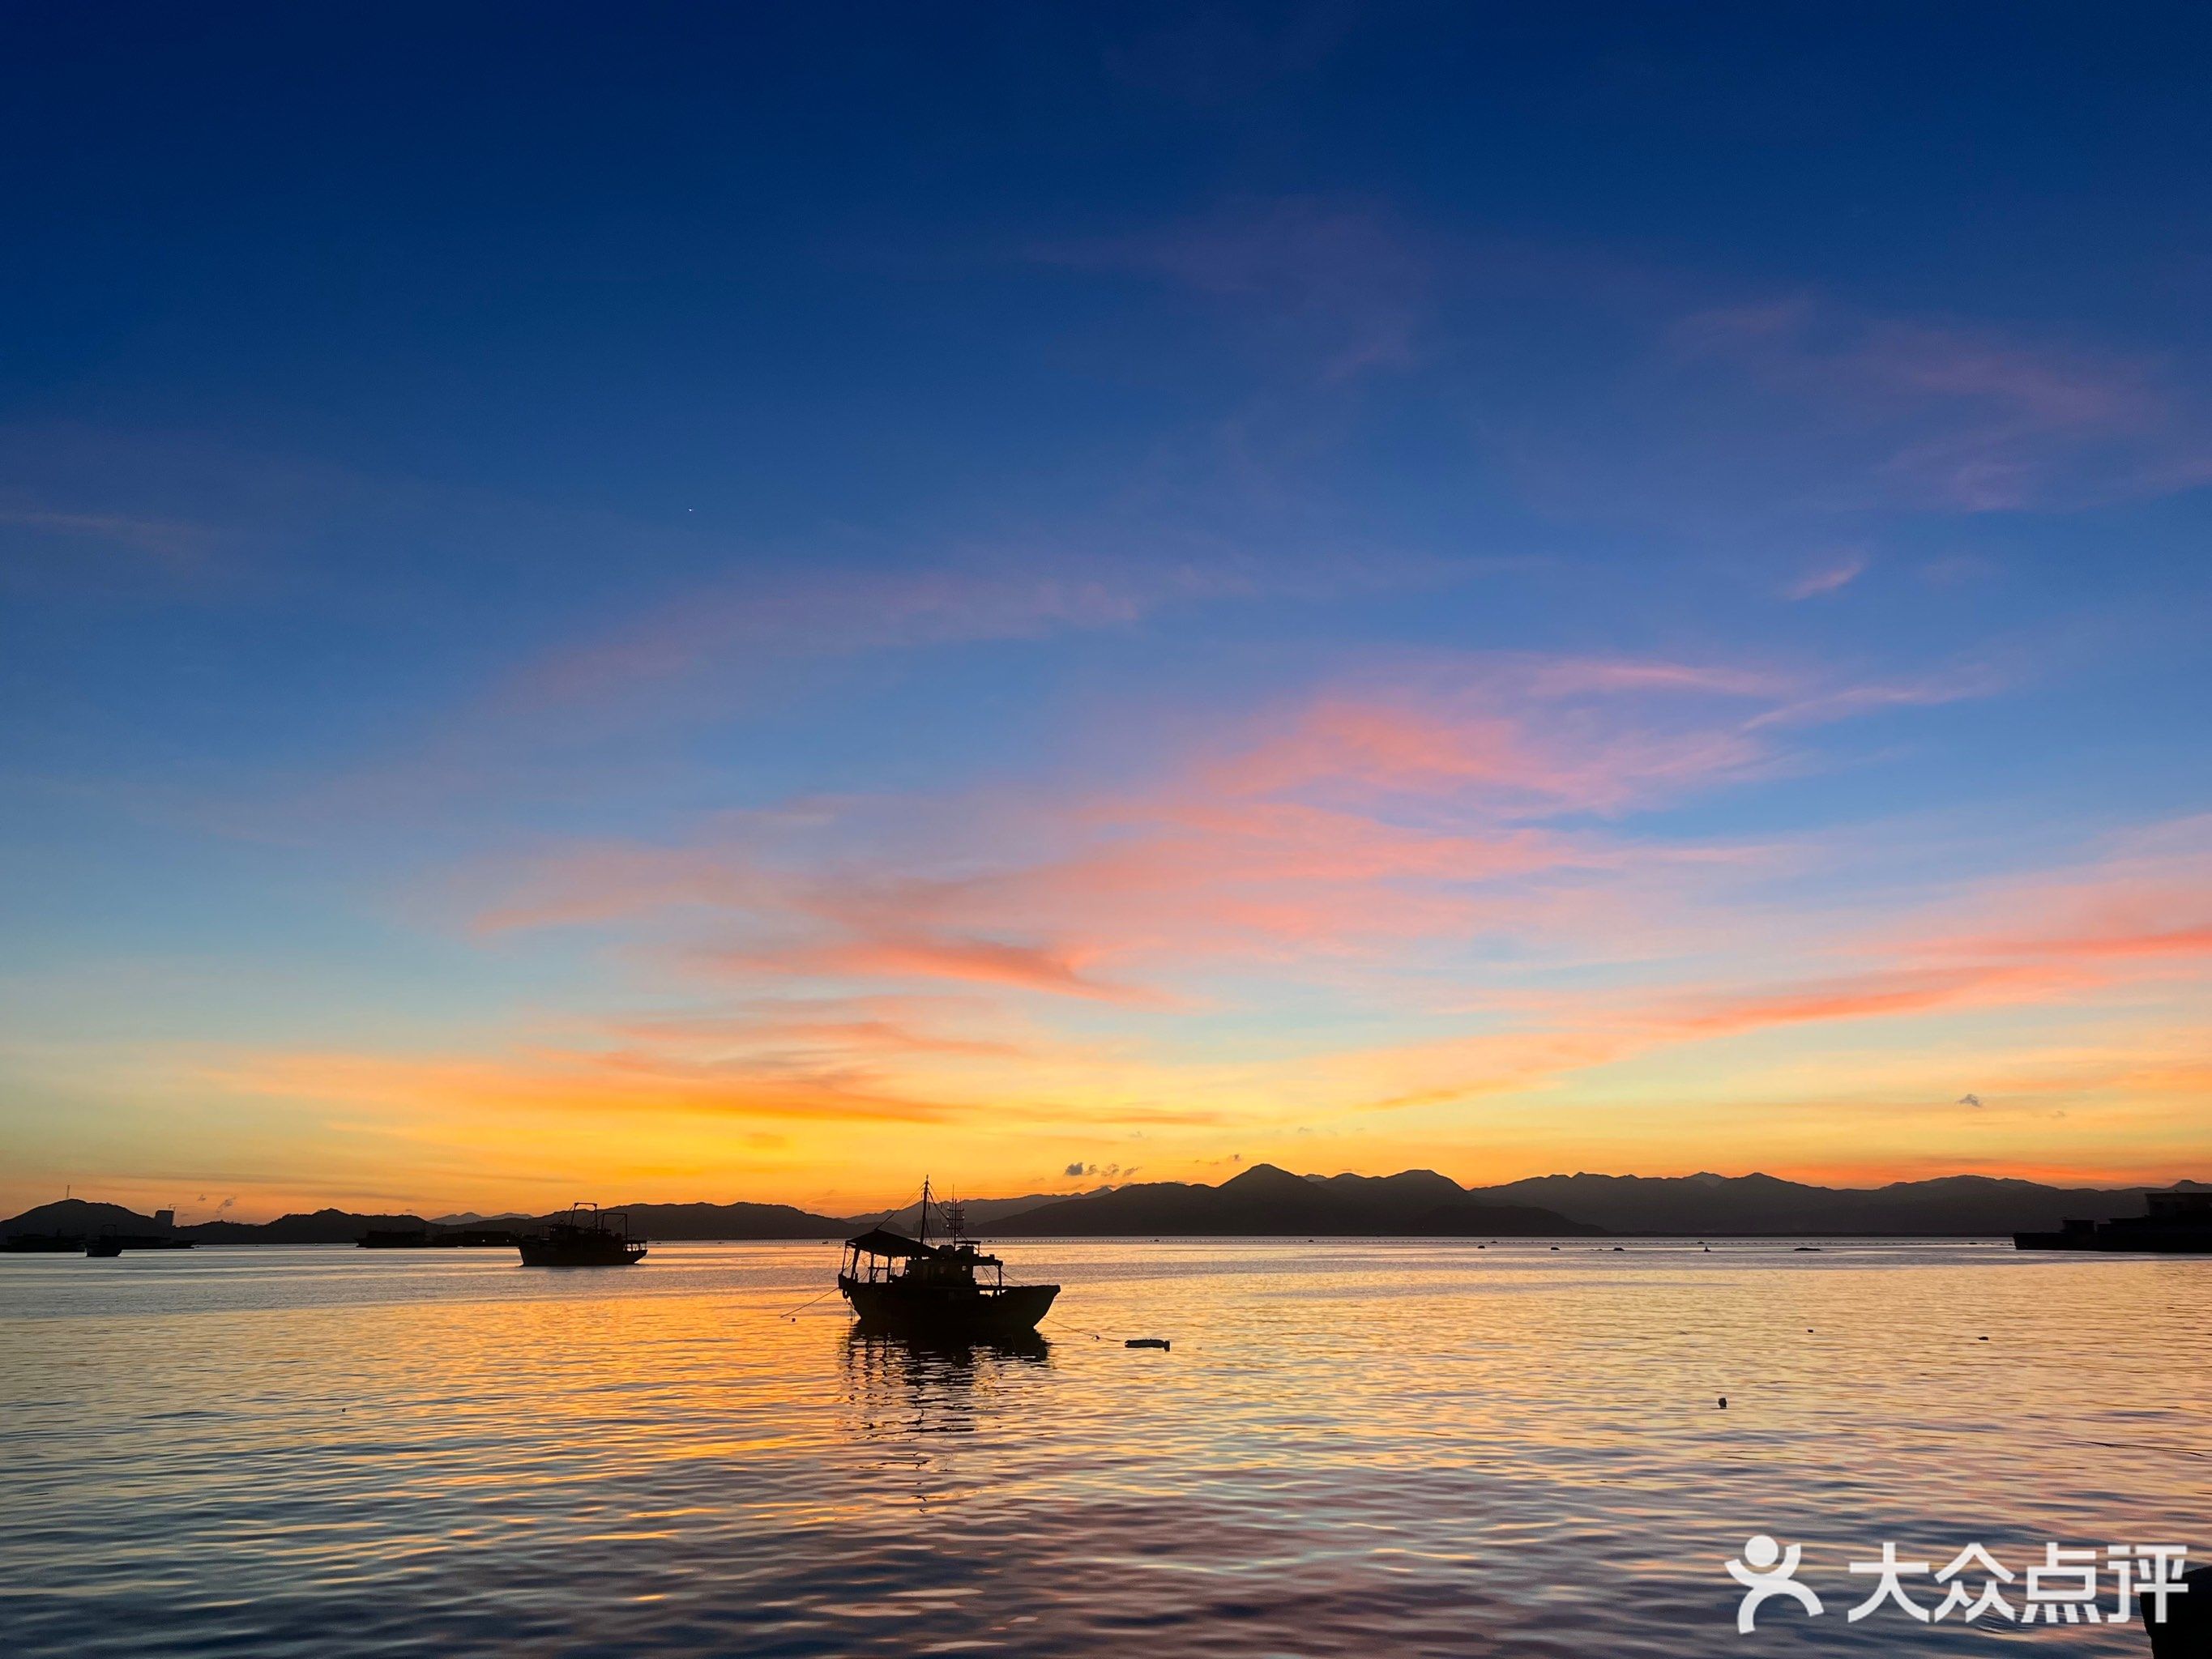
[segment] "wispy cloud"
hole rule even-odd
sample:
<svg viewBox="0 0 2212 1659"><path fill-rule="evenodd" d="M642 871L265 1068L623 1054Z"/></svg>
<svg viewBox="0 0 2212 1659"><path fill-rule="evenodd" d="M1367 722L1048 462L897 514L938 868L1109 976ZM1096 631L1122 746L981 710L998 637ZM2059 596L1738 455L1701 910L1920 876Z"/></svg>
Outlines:
<svg viewBox="0 0 2212 1659"><path fill-rule="evenodd" d="M795 830L750 815L677 845L591 844L501 860L501 896L480 907L475 926L490 936L558 926L640 930L681 940L684 953L723 975L862 983L961 983L1135 1006L1176 1007L1207 964L1283 963L1542 933L1628 896L1647 872L1679 890L1746 866L1742 849L1671 844L1592 826L1759 776L1784 759L1766 726L1808 726L1871 708L1936 700L1935 690L1820 684L1762 671L1653 660L1504 657L1319 693L1197 734L1150 780L1069 797L1005 788L937 799L862 799L806 813Z"/></svg>
<svg viewBox="0 0 2212 1659"><path fill-rule="evenodd" d="M1168 605L1251 595L1269 589L1269 574L1257 564L1219 558L1188 561L1055 557L1041 550L1015 558L962 565L739 569L582 643L561 648L524 667L512 680L507 697L520 704L584 705L648 686L702 676L738 681L766 663L799 657L1042 638L1055 633L1125 626Z"/></svg>
<svg viewBox="0 0 2212 1659"><path fill-rule="evenodd" d="M0 527L80 543L114 544L154 556L159 562L183 572L199 568L214 536L206 527L178 520L108 511L70 511L40 507L0 505Z"/></svg>
<svg viewBox="0 0 2212 1659"><path fill-rule="evenodd" d="M1167 283L1235 306L1237 325L1280 363L1294 364L1325 382L1340 382L1370 372L1409 368L1420 360L1420 330L1431 308L1432 258L1416 233L1376 204L1310 197L1244 201L1182 222L1134 234L1039 245L1031 250L1037 263L1096 272L1120 272Z"/></svg>
<svg viewBox="0 0 2212 1659"><path fill-rule="evenodd" d="M1836 556L1811 568L1784 588L1784 596L1792 600L1802 601L1836 593L1856 580L1867 569L1869 562L1863 554L1853 551Z"/></svg>
<svg viewBox="0 0 2212 1659"><path fill-rule="evenodd" d="M1865 466L1891 504L1970 513L2075 507L2105 501L2169 493L2202 477L2212 450L2212 422L2152 360L2068 343L2023 339L1985 325L1874 316L1809 294L1694 313L1674 326L1671 344L1684 365L1728 365L1756 386L1798 403L1803 441ZM1838 582L1791 596L1832 591Z"/></svg>

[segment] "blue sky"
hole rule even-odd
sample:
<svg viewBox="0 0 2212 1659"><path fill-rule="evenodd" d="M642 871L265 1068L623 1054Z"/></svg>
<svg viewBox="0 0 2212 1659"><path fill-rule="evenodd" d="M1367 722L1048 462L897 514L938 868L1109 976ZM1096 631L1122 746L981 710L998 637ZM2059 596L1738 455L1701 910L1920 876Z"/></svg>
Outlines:
<svg viewBox="0 0 2212 1659"><path fill-rule="evenodd" d="M0 75L0 1131L24 1202L66 1181L206 1204L521 1202L612 1180L628 1194L870 1200L921 1160L1030 1191L1073 1164L1187 1178L1241 1159L1494 1177L1562 1168L1773 1167L1854 1180L1960 1168L2163 1179L2202 1167L2208 858L2205 633L2212 140L2201 11L1856 8L939 9L103 8L26 15Z"/></svg>

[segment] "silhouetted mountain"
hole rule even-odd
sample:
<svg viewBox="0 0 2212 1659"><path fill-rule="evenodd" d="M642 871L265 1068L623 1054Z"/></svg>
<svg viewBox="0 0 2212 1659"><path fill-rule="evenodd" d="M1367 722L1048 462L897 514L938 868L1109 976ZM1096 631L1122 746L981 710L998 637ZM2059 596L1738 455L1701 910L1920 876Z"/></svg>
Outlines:
<svg viewBox="0 0 2212 1659"><path fill-rule="evenodd" d="M154 1218L112 1203L67 1199L38 1206L0 1224L0 1236L47 1235L88 1237L96 1236L104 1225L121 1234L153 1234L158 1230Z"/></svg>
<svg viewBox="0 0 2212 1659"><path fill-rule="evenodd" d="M811 1214L788 1206L747 1203L720 1205L699 1203L626 1205L634 1231L651 1238L672 1240L842 1239L857 1229L843 1219ZM416 1214L364 1214L327 1208L309 1214L290 1213L266 1224L219 1220L176 1227L174 1236L202 1244L356 1244L368 1231L421 1232L434 1225ZM39 1206L0 1224L0 1235L61 1233L66 1236L94 1236L104 1224L124 1234L153 1234L160 1231L153 1218L115 1205L70 1200ZM494 1224L528 1231L552 1218L510 1215L490 1218Z"/></svg>
<svg viewBox="0 0 2212 1659"><path fill-rule="evenodd" d="M848 1220L811 1213L787 1205L739 1202L716 1204L702 1202L684 1204L635 1203L606 1207L627 1210L633 1231L652 1239L695 1241L845 1238L859 1230Z"/></svg>
<svg viewBox="0 0 2212 1659"><path fill-rule="evenodd" d="M1872 1189L1833 1188L1795 1182L1761 1174L1732 1177L1705 1173L1680 1178L1577 1175L1537 1177L1474 1190L1484 1200L1538 1204L1623 1232L1698 1236L1838 1234L1979 1237L2057 1229L2066 1218L2103 1219L2142 1214L2145 1188L2062 1188L2014 1179L1966 1175L1892 1184Z"/></svg>
<svg viewBox="0 0 2212 1659"><path fill-rule="evenodd" d="M1535 1206L1480 1203L1449 1179L1429 1171L1409 1171L1389 1176L1304 1177L1261 1164L1216 1187L1173 1182L1146 1183L1054 1203L1008 1217L989 1229L995 1235L1011 1237L1072 1236L1492 1236L1556 1237L1594 1235L1601 1230Z"/></svg>
<svg viewBox="0 0 2212 1659"><path fill-rule="evenodd" d="M1551 1176L1468 1190L1429 1170L1383 1177L1297 1176L1261 1164L1218 1187L1152 1182L1029 1209L993 1224L992 1232L1006 1237L1050 1236L1416 1234L1464 1236L1598 1231L1714 1237L1807 1234L1985 1237L2057 1229L2065 1218L2106 1219L2141 1214L2146 1188L2065 1188L2011 1179L1960 1175L1869 1189L1829 1188L1765 1176L1668 1177Z"/></svg>
<svg viewBox="0 0 2212 1659"><path fill-rule="evenodd" d="M1766 1176L1653 1177L1560 1174L1469 1190L1432 1171L1415 1170L1389 1176L1301 1176L1261 1164L1218 1186L1164 1182L1099 1189L1087 1195L970 1200L970 1226L1000 1237L1199 1236L1313 1236L1558 1237L1611 1232L1714 1237L1832 1235L1987 1237L2057 1230L2066 1218L2107 1220L2142 1214L2147 1191L2207 1189L2192 1180L2166 1188L2066 1188L2005 1178L1962 1175L1863 1189L1817 1187ZM668 1240L838 1239L863 1230L875 1218L839 1219L778 1204L629 1204L633 1230L649 1238ZM218 1220L174 1228L175 1237L205 1244L353 1244L369 1231L419 1231L434 1225L414 1214L368 1215L328 1208L263 1224ZM104 1225L126 1236L158 1234L156 1220L118 1205L71 1199L40 1206L0 1223L0 1235L96 1236ZM507 1215L488 1219L523 1231L550 1218ZM890 1218L895 1231L912 1231L912 1206Z"/></svg>
<svg viewBox="0 0 2212 1659"><path fill-rule="evenodd" d="M464 1212L431 1218L428 1224L434 1227L460 1227L477 1228L497 1224L517 1223L534 1223L537 1218L524 1212L509 1211L493 1215L485 1215L472 1212Z"/></svg>
<svg viewBox="0 0 2212 1659"><path fill-rule="evenodd" d="M411 1214L362 1214L327 1208L310 1213L289 1213L264 1224L220 1220L176 1228L178 1235L205 1244L354 1244L368 1231L421 1231L428 1225L421 1217Z"/></svg>
<svg viewBox="0 0 2212 1659"><path fill-rule="evenodd" d="M966 1221L970 1230L979 1230L994 1224L1012 1216L1048 1205L1067 1201L1071 1198L1094 1198L1115 1189L1103 1185L1085 1194L1037 1194L1017 1198L963 1200ZM920 1200L889 1214L856 1218L848 1224L856 1232L875 1225L910 1237L916 1236L921 1205ZM938 1218L932 1217L933 1232L939 1227Z"/></svg>

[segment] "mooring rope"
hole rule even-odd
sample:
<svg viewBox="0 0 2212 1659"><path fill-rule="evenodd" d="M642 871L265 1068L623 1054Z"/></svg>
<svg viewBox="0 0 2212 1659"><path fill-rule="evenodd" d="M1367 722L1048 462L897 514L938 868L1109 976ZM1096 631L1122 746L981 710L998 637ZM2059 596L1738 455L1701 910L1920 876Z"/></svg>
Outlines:
<svg viewBox="0 0 2212 1659"><path fill-rule="evenodd" d="M829 1296L837 1293L838 1286L833 1285L780 1316L794 1322L797 1313Z"/></svg>

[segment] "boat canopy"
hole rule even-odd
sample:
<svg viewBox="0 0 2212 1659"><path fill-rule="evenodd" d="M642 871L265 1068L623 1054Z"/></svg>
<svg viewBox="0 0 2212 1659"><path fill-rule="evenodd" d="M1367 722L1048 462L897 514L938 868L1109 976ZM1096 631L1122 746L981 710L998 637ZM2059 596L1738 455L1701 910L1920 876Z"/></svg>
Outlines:
<svg viewBox="0 0 2212 1659"><path fill-rule="evenodd" d="M848 1247L866 1255L893 1258L924 1258L938 1255L938 1249L878 1227L847 1241Z"/></svg>

